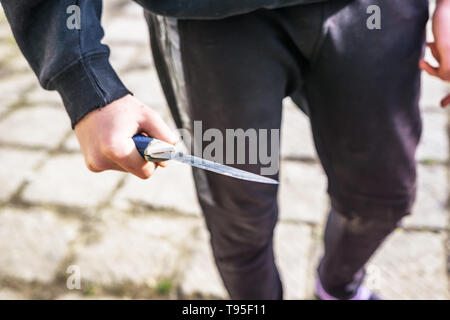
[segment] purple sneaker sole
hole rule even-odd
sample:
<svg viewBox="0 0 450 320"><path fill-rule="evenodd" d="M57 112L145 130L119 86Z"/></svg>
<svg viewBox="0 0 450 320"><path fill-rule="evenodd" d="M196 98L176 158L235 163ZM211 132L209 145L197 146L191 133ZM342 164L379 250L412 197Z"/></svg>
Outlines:
<svg viewBox="0 0 450 320"><path fill-rule="evenodd" d="M380 297L372 292L367 288L363 286L359 286L357 293L351 298L347 299L348 300L382 300ZM315 296L320 300L342 300L328 294L323 287L319 278L318 276L316 279L315 292Z"/></svg>

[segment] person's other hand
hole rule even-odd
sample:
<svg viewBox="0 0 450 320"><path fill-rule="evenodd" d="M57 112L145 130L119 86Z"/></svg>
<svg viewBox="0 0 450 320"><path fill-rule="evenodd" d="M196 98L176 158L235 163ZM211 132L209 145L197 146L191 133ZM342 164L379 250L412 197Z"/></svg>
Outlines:
<svg viewBox="0 0 450 320"><path fill-rule="evenodd" d="M450 81L450 0L438 0L436 10L433 17L433 31L435 42L428 44L434 57L440 65L436 67L432 65L423 59L420 63L420 68L427 72L429 74L445 81ZM444 107L450 104L450 93L441 102L441 106Z"/></svg>
<svg viewBox="0 0 450 320"><path fill-rule="evenodd" d="M94 172L99 172L107 170L116 170L129 172L143 179L149 178L154 171L156 166L154 163L145 161L138 152L132 139L133 136L138 133L144 133L150 136L169 143L174 144L177 142L176 136L164 122L158 114L131 95L128 95L115 101L104 107L90 112L80 121L75 125L75 132L85 159L86 165L88 169ZM164 166L164 163L157 164Z"/></svg>

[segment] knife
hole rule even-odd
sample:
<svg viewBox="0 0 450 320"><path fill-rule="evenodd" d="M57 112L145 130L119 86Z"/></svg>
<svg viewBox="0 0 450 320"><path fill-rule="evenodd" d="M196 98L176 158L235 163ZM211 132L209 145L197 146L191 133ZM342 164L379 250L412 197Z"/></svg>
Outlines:
<svg viewBox="0 0 450 320"><path fill-rule="evenodd" d="M175 146L157 139L138 134L132 137L138 151L145 160L153 162L158 162L170 160L174 160L183 163L199 168L235 178L254 182L272 184L278 184L278 181L252 173L215 162L190 155L187 155L181 152L176 151Z"/></svg>

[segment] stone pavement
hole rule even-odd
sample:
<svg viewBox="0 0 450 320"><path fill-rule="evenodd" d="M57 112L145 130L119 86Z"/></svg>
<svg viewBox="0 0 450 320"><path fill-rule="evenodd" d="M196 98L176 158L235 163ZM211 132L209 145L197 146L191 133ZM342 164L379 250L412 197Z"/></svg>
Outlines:
<svg viewBox="0 0 450 320"><path fill-rule="evenodd" d="M49 298L53 299L130 298L227 298L213 261L207 233L196 201L190 168L173 163L167 169L161 169L148 181L142 181L132 176L114 172L94 174L86 170L76 140L57 94L40 89L34 76L17 49L2 13L0 19L0 200L0 299ZM447 201L449 192L447 112L438 107L438 100L450 89L440 82L424 76L424 93L421 103L423 110L424 134L417 158L419 165L418 200L413 212L390 238L369 264L367 284L388 299L449 299L449 225ZM280 193L281 211L275 237L276 255L288 299L312 298L314 270L322 249L321 239L328 206L325 177L317 160L306 117L287 99L283 117L281 189ZM104 17L106 40L112 50L112 63L128 87L149 106L159 111L172 124L149 54L146 26L140 8L131 1L107 0ZM70 290L66 285L69 266L78 266L81 276L81 288Z"/></svg>

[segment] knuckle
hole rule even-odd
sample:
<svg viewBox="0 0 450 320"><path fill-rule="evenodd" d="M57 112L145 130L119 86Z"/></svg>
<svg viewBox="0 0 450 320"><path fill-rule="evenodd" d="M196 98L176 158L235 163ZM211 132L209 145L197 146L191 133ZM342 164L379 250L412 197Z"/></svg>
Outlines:
<svg viewBox="0 0 450 320"><path fill-rule="evenodd" d="M144 180L146 180L150 178L152 174L150 174L152 173L146 170L142 170L136 173L136 175L140 178Z"/></svg>
<svg viewBox="0 0 450 320"><path fill-rule="evenodd" d="M104 171L105 170L99 167L101 166L99 166L93 161L86 161L86 167L87 167L89 171L96 173Z"/></svg>
<svg viewBox="0 0 450 320"><path fill-rule="evenodd" d="M142 172L139 176L141 179L146 180L150 178L151 177L151 173L145 172L143 174Z"/></svg>
<svg viewBox="0 0 450 320"><path fill-rule="evenodd" d="M139 177L144 180L145 180L149 179L152 175L154 170L154 167L151 167L148 163L139 173Z"/></svg>
<svg viewBox="0 0 450 320"><path fill-rule="evenodd" d="M106 142L102 144L100 148L101 152L101 154L111 159L119 159L123 157L123 153L122 150L112 143L110 142Z"/></svg>
<svg viewBox="0 0 450 320"><path fill-rule="evenodd" d="M117 153L114 149L107 147L102 147L101 150L102 155L103 155L111 159L116 159L117 157Z"/></svg>
<svg viewBox="0 0 450 320"><path fill-rule="evenodd" d="M97 154L98 153L95 153L91 154L84 155L85 165L89 171L96 173L104 171L108 169L105 162L102 159L101 155Z"/></svg>

